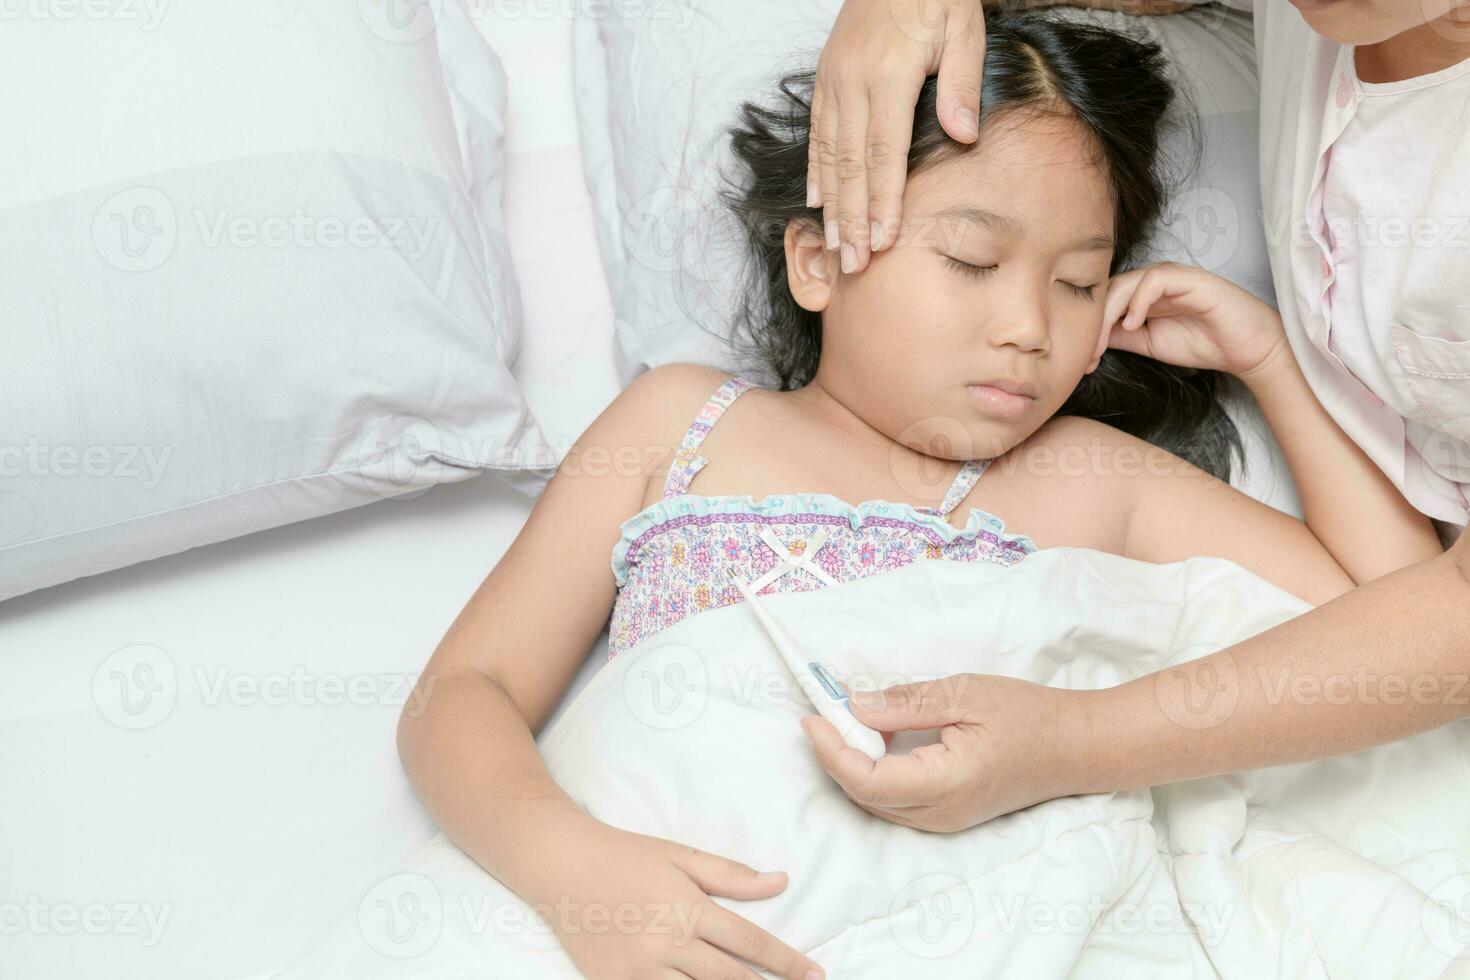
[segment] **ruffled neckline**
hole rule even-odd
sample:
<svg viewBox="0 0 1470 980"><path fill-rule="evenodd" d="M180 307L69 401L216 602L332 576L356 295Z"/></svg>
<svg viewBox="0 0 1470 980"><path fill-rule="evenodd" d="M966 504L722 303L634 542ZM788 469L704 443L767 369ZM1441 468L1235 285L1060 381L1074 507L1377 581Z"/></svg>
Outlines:
<svg viewBox="0 0 1470 980"><path fill-rule="evenodd" d="M978 507L971 507L965 526L957 527L941 516L906 503L874 499L854 504L832 494L812 492L767 494L758 500L752 495L709 495L683 494L657 500L621 524L621 535L612 552L612 568L618 588L625 584L628 569L627 554L634 543L651 529L677 518L693 515L744 513L772 516L795 514L815 514L845 516L854 532L870 517L885 517L925 526L938 533L946 546L957 540L974 538L987 531L1002 542L1019 546L1028 554L1038 550L1031 538L1023 534L1007 533L1002 519Z"/></svg>

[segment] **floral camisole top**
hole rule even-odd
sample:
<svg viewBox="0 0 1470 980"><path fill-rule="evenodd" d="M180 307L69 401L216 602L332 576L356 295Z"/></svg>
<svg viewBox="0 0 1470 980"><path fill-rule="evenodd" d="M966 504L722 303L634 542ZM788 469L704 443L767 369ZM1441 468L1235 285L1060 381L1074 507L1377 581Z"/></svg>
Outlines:
<svg viewBox="0 0 1470 980"><path fill-rule="evenodd" d="M940 559L1013 565L1037 549L1029 537L1005 533L1002 520L974 507L964 528L955 528L945 517L968 494L991 461L966 461L938 508L871 499L855 505L827 493L774 494L756 500L750 496L704 496L688 493L692 478L708 461L697 453L702 441L727 407L754 384L733 376L715 391L687 430L667 476L662 497L623 523L610 561L618 590L609 625L610 658L700 611L741 602L742 596L724 572L728 564L747 581L753 594L808 591L906 566L914 561Z"/></svg>

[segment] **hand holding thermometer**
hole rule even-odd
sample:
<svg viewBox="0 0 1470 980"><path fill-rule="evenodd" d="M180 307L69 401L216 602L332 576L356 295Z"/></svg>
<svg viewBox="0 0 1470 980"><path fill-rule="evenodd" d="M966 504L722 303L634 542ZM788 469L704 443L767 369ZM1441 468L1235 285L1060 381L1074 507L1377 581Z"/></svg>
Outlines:
<svg viewBox="0 0 1470 980"><path fill-rule="evenodd" d="M793 676L820 715L832 723L847 744L857 749L874 761L881 759L886 751L886 745L880 733L862 724L850 711L848 691L820 663L810 659L791 636L770 614L732 567L726 566L726 572L752 610Z"/></svg>

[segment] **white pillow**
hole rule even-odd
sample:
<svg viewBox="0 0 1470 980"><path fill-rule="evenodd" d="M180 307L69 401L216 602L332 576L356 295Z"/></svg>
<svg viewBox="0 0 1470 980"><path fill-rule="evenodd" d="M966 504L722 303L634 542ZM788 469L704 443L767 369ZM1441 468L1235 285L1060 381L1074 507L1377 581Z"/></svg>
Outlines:
<svg viewBox="0 0 1470 980"><path fill-rule="evenodd" d="M609 16L605 3L586 4L573 31L580 136L603 260L614 300L617 369L624 384L650 366L684 360L705 363L762 377L760 366L740 363L724 343L735 309L746 245L737 222L718 200L722 172L737 172L726 135L742 100L768 101L779 73L814 64L842 0L747 0L737 3L661 7L644 17ZM1199 115L1202 150L1199 165L1178 191L1150 244L1151 257L1192 263L1216 271L1274 304L1274 293L1260 214L1257 155L1258 89L1250 17L1208 5L1166 17L1137 17L1096 10L1053 8L1046 15L1085 21L1150 37L1160 44ZM1225 402L1244 434L1247 465L1231 481L1242 490L1298 516L1301 510L1289 472L1256 406L1238 385Z"/></svg>
<svg viewBox="0 0 1470 980"><path fill-rule="evenodd" d="M0 301L5 349L0 359L0 598L226 538L493 471L532 491L555 461L508 369L518 350L521 310L500 214L505 76L459 0L414 5L398 0L254 0L246 4L27 4L0 32L0 124L12 147L0 157Z"/></svg>

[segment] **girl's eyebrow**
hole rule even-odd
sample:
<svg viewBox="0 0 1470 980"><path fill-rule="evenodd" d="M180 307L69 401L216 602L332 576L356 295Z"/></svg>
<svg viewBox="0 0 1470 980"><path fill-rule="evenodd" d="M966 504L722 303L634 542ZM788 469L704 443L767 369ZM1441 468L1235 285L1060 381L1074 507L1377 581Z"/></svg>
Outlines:
<svg viewBox="0 0 1470 980"><path fill-rule="evenodd" d="M1013 235L1018 235L1021 231L1021 224L1014 218L971 205L957 205L932 214L930 218L937 221L952 220L964 221L983 225L998 233ZM1068 252L1077 251L1110 250L1115 247L1115 242L1110 236L1094 235L1080 239L1062 251Z"/></svg>

